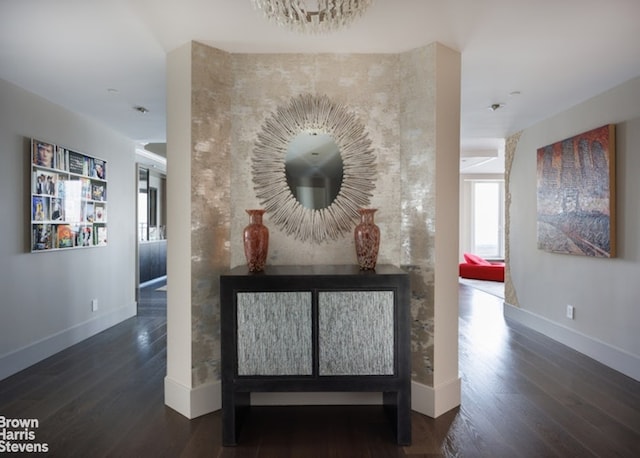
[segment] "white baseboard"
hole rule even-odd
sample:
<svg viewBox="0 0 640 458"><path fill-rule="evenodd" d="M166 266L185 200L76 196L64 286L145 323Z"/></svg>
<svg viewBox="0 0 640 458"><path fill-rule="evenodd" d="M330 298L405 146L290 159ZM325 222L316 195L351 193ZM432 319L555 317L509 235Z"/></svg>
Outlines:
<svg viewBox="0 0 640 458"><path fill-rule="evenodd" d="M461 380L459 377L437 387L432 387L415 382L412 382L412 399L411 406L412 410L432 418L436 418L461 404Z"/></svg>
<svg viewBox="0 0 640 458"><path fill-rule="evenodd" d="M192 419L221 409L221 382L217 381L205 384L192 389L168 377L165 377L165 404L169 407L186 417ZM271 405L378 405L382 404L382 394L367 392L313 392L269 393L257 392L251 394L251 405ZM434 418L460 405L461 399L461 379L457 378L434 389L434 388L412 381L412 410Z"/></svg>
<svg viewBox="0 0 640 458"><path fill-rule="evenodd" d="M61 351L125 320L136 315L137 309L135 301L132 305L123 307L78 324L0 357L0 380L8 377Z"/></svg>
<svg viewBox="0 0 640 458"><path fill-rule="evenodd" d="M544 317L511 305L504 302L503 313L505 317L521 324L588 356L601 363L636 380L640 381L640 358L627 352L550 320Z"/></svg>
<svg viewBox="0 0 640 458"><path fill-rule="evenodd" d="M165 404L187 418L191 419L222 409L221 392L221 381L211 382L192 388L186 386L166 376L164 386Z"/></svg>

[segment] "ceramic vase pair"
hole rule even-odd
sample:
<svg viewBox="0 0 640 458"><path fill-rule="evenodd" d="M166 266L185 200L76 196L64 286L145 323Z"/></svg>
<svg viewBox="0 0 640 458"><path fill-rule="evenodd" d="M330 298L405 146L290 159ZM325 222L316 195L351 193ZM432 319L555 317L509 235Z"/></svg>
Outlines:
<svg viewBox="0 0 640 458"><path fill-rule="evenodd" d="M357 261L361 270L374 270L376 266L380 240L380 229L374 222L374 215L377 209L361 208L358 212L361 220L354 230L354 238ZM259 272L264 270L268 253L269 237L268 228L261 222L265 211L262 209L246 210L250 218L250 224L244 228L243 235L244 250L248 268L250 272Z"/></svg>

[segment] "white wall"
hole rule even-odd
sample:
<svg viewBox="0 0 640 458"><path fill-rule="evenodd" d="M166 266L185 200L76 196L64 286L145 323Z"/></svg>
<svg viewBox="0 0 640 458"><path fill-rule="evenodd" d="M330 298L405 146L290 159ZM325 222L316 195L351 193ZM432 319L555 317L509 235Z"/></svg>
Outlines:
<svg viewBox="0 0 640 458"><path fill-rule="evenodd" d="M135 190L134 143L96 123L4 81L0 80L0 200L2 204L0 229L0 380L79 341L135 314ZM61 145L107 160L108 186L108 246L50 252L30 253L30 202L29 140L30 136ZM98 298L99 310L91 312L91 301Z"/></svg>
<svg viewBox="0 0 640 458"><path fill-rule="evenodd" d="M640 322L640 182L637 177L640 170L640 79L639 77L523 131L517 146L510 175L510 190L511 196L509 233L510 255L508 263L516 297L517 307L505 307L507 316L523 322L564 343L640 381L640 334L637 327ZM549 253L536 248L536 152L538 148L609 123L616 124L618 256L612 259L593 258ZM575 320L566 319L565 312L567 303L575 306Z"/></svg>

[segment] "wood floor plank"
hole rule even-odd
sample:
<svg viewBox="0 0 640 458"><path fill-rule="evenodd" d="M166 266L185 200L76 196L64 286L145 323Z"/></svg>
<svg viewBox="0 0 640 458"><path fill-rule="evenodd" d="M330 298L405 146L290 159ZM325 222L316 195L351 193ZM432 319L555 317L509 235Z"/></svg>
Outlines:
<svg viewBox="0 0 640 458"><path fill-rule="evenodd" d="M27 409L21 412L22 416L33 417L37 414L41 421L45 421L52 415L62 408L92 389L100 392L106 388L100 388L100 384L105 384L104 380L116 378L121 374L134 359L136 350L130 342L137 342L135 338L123 336L119 345L116 341L111 341L110 346L98 351L92 350L91 359L83 358L73 365L62 375L50 379L44 384L39 384L36 389L28 390L25 398L38 400ZM163 327L143 327L144 331L157 339L156 347L158 352L164 350L166 345L166 332ZM113 351L114 347L120 347L119 351ZM7 410L11 411L11 405L7 405Z"/></svg>
<svg viewBox="0 0 640 458"><path fill-rule="evenodd" d="M574 434L579 435L583 441L588 442L590 448L599 449L601 444L606 444L610 447L619 446L620 442L629 444L640 443L640 437L630 430L626 424L611 416L616 414L617 404L605 404L604 409L597 406L589 396L583 393L576 392L574 388L577 382L573 380L566 384L559 383L561 378L553 372L542 373L538 366L533 363L522 362L519 369L519 376L528 379L542 389L546 396L535 398L538 405L544 404L548 412L555 418L562 419L564 425L570 426ZM555 405L551 406L550 402L545 402L548 398L553 400ZM609 432L602 427L607 425ZM530 354L527 358L534 359Z"/></svg>

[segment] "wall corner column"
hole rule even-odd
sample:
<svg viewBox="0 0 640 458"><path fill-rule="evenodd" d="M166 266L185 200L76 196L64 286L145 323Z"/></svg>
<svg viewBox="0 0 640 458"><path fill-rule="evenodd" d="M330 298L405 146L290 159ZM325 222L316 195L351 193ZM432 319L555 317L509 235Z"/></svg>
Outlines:
<svg viewBox="0 0 640 458"><path fill-rule="evenodd" d="M461 68L461 57L459 52L438 44L436 54L436 106L436 188L435 251L436 255L434 301L434 367L433 386L436 394L434 406L434 418L458 406L461 401L461 385L458 366L459 314L458 254L459 250L459 201L460 139Z"/></svg>
<svg viewBox="0 0 640 458"><path fill-rule="evenodd" d="M196 42L190 42L170 52L167 57L167 328L167 375L165 379L165 404L187 417L192 418L221 408L220 383L220 313L219 274L229 268L230 258L229 248L231 199L230 194L231 68L229 54Z"/></svg>
<svg viewBox="0 0 640 458"><path fill-rule="evenodd" d="M460 381L458 371L458 280L459 171L460 87L461 64L460 53L437 43L400 55L402 86L400 99L401 111L400 117L402 184L402 265L411 273L412 295L412 367L413 376L412 409L432 417L436 417L460 404Z"/></svg>

